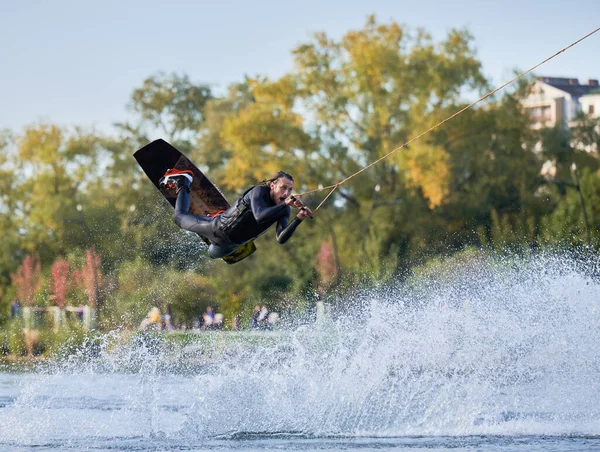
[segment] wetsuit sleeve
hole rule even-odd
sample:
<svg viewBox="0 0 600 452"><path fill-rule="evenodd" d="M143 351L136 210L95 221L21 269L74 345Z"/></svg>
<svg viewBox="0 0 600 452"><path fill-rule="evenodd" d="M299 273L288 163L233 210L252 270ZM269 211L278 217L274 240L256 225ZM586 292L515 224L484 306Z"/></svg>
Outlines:
<svg viewBox="0 0 600 452"><path fill-rule="evenodd" d="M247 194L250 198L250 203L252 212L255 219L259 224L267 222L273 223L279 220L281 216L285 214L286 210L290 208L283 203L273 206L268 206L265 200L265 194L262 187L255 187Z"/></svg>
<svg viewBox="0 0 600 452"><path fill-rule="evenodd" d="M294 232L298 226L302 221L297 217L294 218L291 223L288 224L288 218L284 217L279 221L277 225L276 237L278 244L283 244L287 242Z"/></svg>

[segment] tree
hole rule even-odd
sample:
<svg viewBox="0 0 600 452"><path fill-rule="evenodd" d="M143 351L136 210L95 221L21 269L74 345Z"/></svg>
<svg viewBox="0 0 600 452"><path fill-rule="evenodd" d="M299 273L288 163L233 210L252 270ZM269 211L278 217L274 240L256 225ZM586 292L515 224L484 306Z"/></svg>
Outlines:
<svg viewBox="0 0 600 452"><path fill-rule="evenodd" d="M61 248L71 240L81 241L82 230L79 223L70 221L79 216L77 212L78 196L91 181L100 176L101 169L97 163L101 142L96 136L77 130L71 135L54 125L41 125L27 128L23 136L17 138L18 146L19 170L21 174L30 175L16 180L15 196L18 207L15 212L15 216L26 233L25 247L31 251L36 250L44 261L53 259L65 249Z"/></svg>
<svg viewBox="0 0 600 452"><path fill-rule="evenodd" d="M314 41L294 49L299 102L314 121L314 133L318 136L321 147L319 155L314 158L314 179L326 185L335 183L388 153L410 138L438 123L461 107L461 94L466 90L483 90L488 86L472 45L472 36L464 30L452 30L444 41L436 44L426 32L418 29L415 33L393 22L382 26L371 16L363 29L349 32L336 42L322 33L316 34ZM329 205L339 200L344 203L345 208L336 210L336 224L363 224L370 212L373 186L381 184L381 197L390 202L403 201L377 210L371 230L373 239L367 241L369 260L359 262L376 266L383 261L396 262L397 272L401 272L411 252L422 250L434 241L439 242L441 233L432 236L430 230L443 231L445 206L450 202L455 177L459 172L454 155L444 142L432 134L419 140L351 180L337 190ZM342 266L358 269L356 230L347 230L339 237Z"/></svg>
<svg viewBox="0 0 600 452"><path fill-rule="evenodd" d="M387 25L378 25L373 15L362 30L348 32L339 42L332 41L323 33L317 34L313 43L302 45L295 50L298 83L303 103L314 115L329 152L323 151L323 178L327 182L339 180L353 171L389 152L410 137L439 119L441 108L456 104L462 90L469 88L478 89L485 86L485 80L480 72L481 64L475 57L471 44L472 37L465 31L452 30L445 41L436 46L424 31L418 30L414 36L408 30L393 22ZM381 163L371 174L371 180L377 180L401 192L410 186L421 189L433 208L441 202L446 189L434 188L432 184L445 184L445 178L428 177L428 174L444 174L447 166L446 157L441 150L424 151L411 149ZM347 190L356 194L355 198L370 199L370 190L364 191L360 187L371 188L375 183L366 183L367 177L349 182Z"/></svg>
<svg viewBox="0 0 600 452"><path fill-rule="evenodd" d="M10 274L15 271L25 255L21 245L22 237L19 233L19 218L17 214L19 207L15 189L16 181L15 148L14 139L9 132L0 131L0 231L2 231L2 239L0 243L0 297L4 296L4 288L10 284L11 279Z"/></svg>
<svg viewBox="0 0 600 452"><path fill-rule="evenodd" d="M225 118L221 132L221 137L224 147L231 150L231 156L224 165L224 171L227 176L222 182L230 189L241 190L249 184L269 177L280 169L285 168L302 175L306 173L307 157L314 148L310 136L304 131L302 115L292 111L295 86L289 75L273 83L267 80L250 80L254 101L235 114Z"/></svg>
<svg viewBox="0 0 600 452"><path fill-rule="evenodd" d="M539 196L539 190L545 183L540 175L543 159L534 150L536 139L520 106L520 92L505 95L499 102L488 104L480 108L468 110L455 119L451 127L447 127L434 134L436 142L444 146L450 157L451 169L450 185L452 189L446 205L438 212L446 223L445 232L452 237L451 246L459 248L469 244L476 245L489 244L493 241L492 232L495 222L500 219L516 234L510 237L518 236L527 244L534 240L531 233L522 236L522 225L531 221L536 225L547 211ZM478 230L484 231L483 238L472 233ZM534 225L533 237L538 229Z"/></svg>
<svg viewBox="0 0 600 452"><path fill-rule="evenodd" d="M204 119L203 111L206 104L212 97L210 88L205 85L196 85L192 83L187 75L167 74L160 72L144 80L143 85L133 91L130 108L141 116L140 126L148 125L158 129L166 134L166 139L172 142L177 142L190 139L185 135L197 133Z"/></svg>
<svg viewBox="0 0 600 452"><path fill-rule="evenodd" d="M556 186L550 188L559 193L559 199L554 210L543 219L543 241L554 245L558 244L565 246L587 244L585 219L580 196L574 184L562 188L566 189L562 196ZM593 246L598 247L600 238L598 232L600 228L600 170L595 171L589 168L584 168L580 183L580 189L588 210L588 219L592 242Z"/></svg>
<svg viewBox="0 0 600 452"><path fill-rule="evenodd" d="M600 118L595 118L590 115L581 113L574 119L574 124L571 128L571 136L575 148L586 151L598 159L598 153L600 150Z"/></svg>
<svg viewBox="0 0 600 452"><path fill-rule="evenodd" d="M330 283L338 276L338 269L334 252L333 247L330 241L322 241L319 253L317 255L315 265L317 272L319 275L320 285L324 291Z"/></svg>
<svg viewBox="0 0 600 452"><path fill-rule="evenodd" d="M60 308L64 308L67 300L67 295L69 291L71 282L70 276L70 263L62 257L60 257L54 261L51 267L51 273L53 292L53 303Z"/></svg>
<svg viewBox="0 0 600 452"><path fill-rule="evenodd" d="M27 255L20 266L15 273L11 274L12 282L16 289L16 295L20 302L25 306L33 306L35 302L34 296L41 283L41 264L33 255Z"/></svg>
<svg viewBox="0 0 600 452"><path fill-rule="evenodd" d="M101 259L99 255L93 247L86 250L85 257L85 261L81 269L74 271L74 279L83 290L87 298L89 306L94 307L99 306L99 299L100 289L102 284Z"/></svg>
<svg viewBox="0 0 600 452"><path fill-rule="evenodd" d="M82 270L82 278L89 305L94 307L98 305L99 299L98 293L102 278L100 267L100 257L93 248L86 250L86 260L85 265Z"/></svg>

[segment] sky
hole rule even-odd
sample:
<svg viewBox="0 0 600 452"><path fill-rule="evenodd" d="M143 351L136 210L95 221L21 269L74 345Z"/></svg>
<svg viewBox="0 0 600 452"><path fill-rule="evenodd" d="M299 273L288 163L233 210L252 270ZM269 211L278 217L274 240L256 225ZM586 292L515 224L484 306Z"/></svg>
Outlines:
<svg viewBox="0 0 600 452"><path fill-rule="evenodd" d="M337 40L348 31L362 28L371 13L381 24L395 21L414 30L421 26L437 41L443 40L451 28L467 28L474 36L474 45L486 76L496 87L511 79L515 69L526 70L600 26L600 0L301 0L293 2L282 0L171 0L167 1L143 0L0 0L0 129L9 129L19 135L29 124L50 123L66 127L81 126L105 133L113 131L112 123L125 121L133 117L127 108L132 92L148 77L160 71L188 75L193 83L210 85L215 93L222 92L229 84L243 80L244 76L261 75L276 78L293 69L292 49L310 41L313 33L322 31ZM600 78L600 31L537 69L536 75L572 77L581 79Z"/></svg>

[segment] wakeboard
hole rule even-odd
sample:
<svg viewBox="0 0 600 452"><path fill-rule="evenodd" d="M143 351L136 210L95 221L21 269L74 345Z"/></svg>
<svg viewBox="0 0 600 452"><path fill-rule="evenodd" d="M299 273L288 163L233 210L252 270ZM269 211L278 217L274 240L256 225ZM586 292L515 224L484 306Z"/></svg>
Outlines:
<svg viewBox="0 0 600 452"><path fill-rule="evenodd" d="M144 172L168 202L174 207L176 202L175 189L160 188L159 181L168 169L191 170L195 174L190 189L190 213L202 216L213 216L227 209L231 206L219 189L181 152L163 139L156 139L134 153L134 157ZM224 261L230 264L238 262L252 254L256 249L254 242L250 241L239 248L231 255L223 257ZM210 243L205 237L199 236L206 244Z"/></svg>

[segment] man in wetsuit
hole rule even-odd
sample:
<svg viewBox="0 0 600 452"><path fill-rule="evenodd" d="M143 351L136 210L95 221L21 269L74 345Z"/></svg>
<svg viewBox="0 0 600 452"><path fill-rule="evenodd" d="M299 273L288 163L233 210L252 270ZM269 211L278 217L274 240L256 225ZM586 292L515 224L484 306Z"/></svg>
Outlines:
<svg viewBox="0 0 600 452"><path fill-rule="evenodd" d="M159 184L176 188L177 198L175 208L175 223L183 229L197 233L210 241L209 256L214 259L228 256L241 246L265 233L270 226L277 223L276 236L278 243L283 244L290 238L297 227L306 217L312 217L312 212L298 198L291 196L294 180L290 174L280 171L273 177L251 188L226 211L214 217L198 216L189 213L190 203L189 191L193 176L192 170L167 170ZM289 224L290 207L299 208L299 212Z"/></svg>

